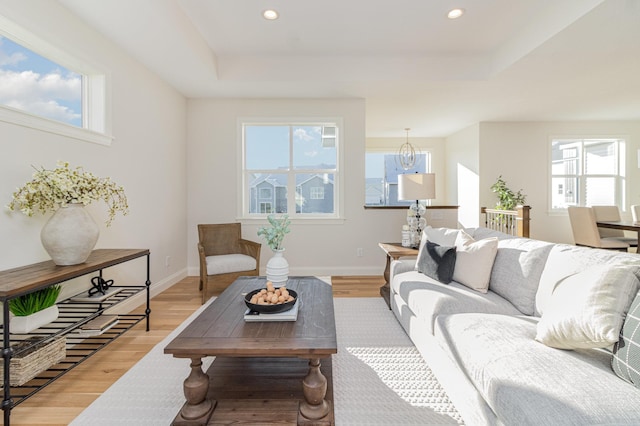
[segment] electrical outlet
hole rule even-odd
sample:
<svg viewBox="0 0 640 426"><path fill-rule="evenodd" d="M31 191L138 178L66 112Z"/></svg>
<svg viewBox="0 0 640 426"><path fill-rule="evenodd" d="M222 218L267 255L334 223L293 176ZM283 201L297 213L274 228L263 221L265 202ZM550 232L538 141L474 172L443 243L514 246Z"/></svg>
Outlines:
<svg viewBox="0 0 640 426"><path fill-rule="evenodd" d="M165 261L165 267L170 267L171 263L171 256L166 256Z"/></svg>
<svg viewBox="0 0 640 426"><path fill-rule="evenodd" d="M357 257L362 257L363 255L363 248L357 248Z"/></svg>

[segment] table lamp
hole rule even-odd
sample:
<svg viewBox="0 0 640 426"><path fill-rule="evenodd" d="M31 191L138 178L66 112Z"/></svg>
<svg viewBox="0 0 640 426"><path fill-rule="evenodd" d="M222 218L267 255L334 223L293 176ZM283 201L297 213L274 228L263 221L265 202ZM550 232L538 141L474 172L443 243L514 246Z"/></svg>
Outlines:
<svg viewBox="0 0 640 426"><path fill-rule="evenodd" d="M415 247L419 246L422 230L426 225L426 220L424 219L425 207L418 202L422 200L434 199L436 195L435 188L435 174L431 173L415 173L411 174L404 174L398 175L398 200L416 200L415 205L411 205L408 214L407 220L412 231L416 233L413 246Z"/></svg>

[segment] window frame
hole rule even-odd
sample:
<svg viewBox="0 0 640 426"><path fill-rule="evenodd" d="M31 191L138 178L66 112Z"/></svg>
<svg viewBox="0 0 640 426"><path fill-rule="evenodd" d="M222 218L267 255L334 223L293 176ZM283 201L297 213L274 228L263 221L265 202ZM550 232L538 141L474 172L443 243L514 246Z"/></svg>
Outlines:
<svg viewBox="0 0 640 426"><path fill-rule="evenodd" d="M304 117L238 117L237 122L237 162L238 166L237 191L239 195L237 205L237 219L246 223L266 221L267 214L255 213L249 213L250 199L250 191L245 189L248 184L247 179L247 172L245 168L245 158L246 152L244 140L244 132L245 126L258 126L262 125L281 126L335 126L337 135L336 140L336 162L335 169L325 169L321 171L331 173L334 178L334 212L325 214L313 213L297 213L295 207L295 197L296 191L295 174L306 173L314 173L318 169L301 169L291 168L285 171L277 170L287 174L287 214L293 223L326 224L335 224L344 223L344 182L343 169L344 125L342 117L325 117L308 116ZM273 173L271 169L251 170L256 173ZM290 166L292 165L293 159L292 151L290 151ZM292 150L291 141L288 149Z"/></svg>
<svg viewBox="0 0 640 426"><path fill-rule="evenodd" d="M0 14L0 35L10 39L14 42L82 76L82 111L83 123L81 127L48 118L0 104L0 121L64 136L83 141L109 146L114 139L111 135L111 101L109 88L111 79L110 75L89 62L61 49L46 41Z"/></svg>
<svg viewBox="0 0 640 426"><path fill-rule="evenodd" d="M384 154L397 155L399 145L395 147L385 146L365 147L365 185L363 189L364 191L364 208L373 209L405 209L414 202L410 201L399 201L399 204L367 204L366 199L366 194L367 186L366 181L367 177L366 172L366 164L367 154ZM433 167L432 163L433 153L430 149L426 149L420 148L420 154L425 154L425 173L433 173ZM423 200L420 202L427 206L431 206L434 200Z"/></svg>
<svg viewBox="0 0 640 426"><path fill-rule="evenodd" d="M614 194L614 204L618 206L621 212L626 212L627 186L626 178L627 164L626 166L627 157L626 150L627 146L628 136L624 135L589 135L587 136L582 135L578 136L553 136L549 138L548 149L549 160L547 164L549 169L548 176L548 212L551 214L567 214L567 207L554 208L553 204L554 190L553 183L554 179L563 178L575 178L577 182L578 190L576 206L587 206L586 201L586 181L590 178L613 178L615 183ZM615 146L616 168L616 173L595 173L589 174L584 172L586 159L584 146L587 141L595 141L614 142ZM553 156L553 143L563 141L580 143L579 148L578 163L579 172L575 174L553 174L553 167L554 163Z"/></svg>

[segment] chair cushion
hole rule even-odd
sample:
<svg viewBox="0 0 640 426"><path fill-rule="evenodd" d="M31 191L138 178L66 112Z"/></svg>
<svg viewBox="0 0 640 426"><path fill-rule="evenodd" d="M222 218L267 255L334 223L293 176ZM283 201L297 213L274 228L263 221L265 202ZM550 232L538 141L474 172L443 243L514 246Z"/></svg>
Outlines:
<svg viewBox="0 0 640 426"><path fill-rule="evenodd" d="M230 254L226 255L206 256L207 270L207 275L215 275L227 273L256 270L256 259L250 256L242 254Z"/></svg>

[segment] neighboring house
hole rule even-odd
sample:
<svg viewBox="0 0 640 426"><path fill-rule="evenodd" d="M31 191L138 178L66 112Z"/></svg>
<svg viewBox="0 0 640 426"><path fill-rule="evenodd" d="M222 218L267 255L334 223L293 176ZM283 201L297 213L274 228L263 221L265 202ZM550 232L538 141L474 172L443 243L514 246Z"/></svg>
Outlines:
<svg viewBox="0 0 640 426"><path fill-rule="evenodd" d="M334 213L334 181L323 174L302 174L297 176L301 180L296 183L296 213ZM259 175L250 185L250 213L287 213L287 206L286 190L287 184L287 175L283 174Z"/></svg>
<svg viewBox="0 0 640 426"><path fill-rule="evenodd" d="M285 213L287 208L286 191L287 181L287 176L283 174L272 174L268 175L262 175L257 178L251 183L250 198L250 213L263 213L267 214L274 213Z"/></svg>
<svg viewBox="0 0 640 426"><path fill-rule="evenodd" d="M365 183L365 205L385 205L385 198L384 183L383 179L379 178L366 178Z"/></svg>
<svg viewBox="0 0 640 426"><path fill-rule="evenodd" d="M308 178L296 184L296 213L334 213L334 182L327 175L321 174L315 174L306 177Z"/></svg>

